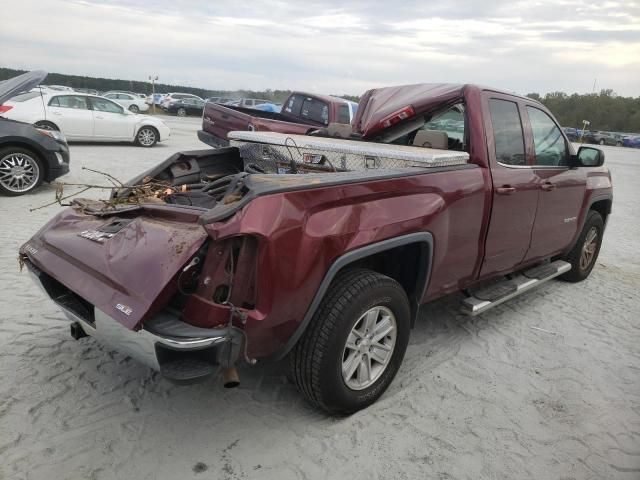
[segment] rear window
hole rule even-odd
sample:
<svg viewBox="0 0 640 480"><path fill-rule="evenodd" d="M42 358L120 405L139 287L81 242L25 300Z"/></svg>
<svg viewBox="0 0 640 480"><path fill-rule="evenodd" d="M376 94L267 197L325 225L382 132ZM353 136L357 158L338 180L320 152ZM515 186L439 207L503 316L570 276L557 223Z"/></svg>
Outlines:
<svg viewBox="0 0 640 480"><path fill-rule="evenodd" d="M41 95L40 92L26 92L28 93L23 93L9 99L9 101L14 102L23 102L39 96Z"/></svg>
<svg viewBox="0 0 640 480"><path fill-rule="evenodd" d="M303 99L300 117L307 119L313 122L319 123L324 125L328 125L328 105L321 101L311 97L307 97Z"/></svg>

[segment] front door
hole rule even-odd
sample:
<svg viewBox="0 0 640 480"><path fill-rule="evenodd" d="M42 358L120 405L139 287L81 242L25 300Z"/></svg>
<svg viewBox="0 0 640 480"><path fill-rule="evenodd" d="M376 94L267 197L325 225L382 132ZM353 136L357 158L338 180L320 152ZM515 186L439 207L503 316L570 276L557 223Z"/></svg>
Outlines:
<svg viewBox="0 0 640 480"><path fill-rule="evenodd" d="M91 97L94 119L94 132L96 140L100 139L109 140L132 140L134 135L135 120L135 116L127 111L120 105L108 99L97 97Z"/></svg>
<svg viewBox="0 0 640 480"><path fill-rule="evenodd" d="M539 190L535 183L536 173L530 166L526 154L522 122L517 103L512 98L491 92L485 92L484 102L485 116L485 129L489 154L493 184L493 201L490 222L485 245L485 257L481 271L481 277L509 271L522 262L529 248L531 234L535 219Z"/></svg>
<svg viewBox="0 0 640 480"><path fill-rule="evenodd" d="M568 168L571 152L567 141L561 132L560 128L546 112L532 105L526 105L525 109L528 120L525 124L532 131L533 147L535 152L534 163L535 182L540 192L536 217L531 239L531 245L524 260L533 260L549 257L566 249L574 239L579 227L578 222L586 187L586 173L584 168Z"/></svg>

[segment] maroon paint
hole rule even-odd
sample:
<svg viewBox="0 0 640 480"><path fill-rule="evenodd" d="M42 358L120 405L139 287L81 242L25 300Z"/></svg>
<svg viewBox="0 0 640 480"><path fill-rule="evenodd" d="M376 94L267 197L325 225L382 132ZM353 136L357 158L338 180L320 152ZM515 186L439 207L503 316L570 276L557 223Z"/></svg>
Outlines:
<svg viewBox="0 0 640 480"><path fill-rule="evenodd" d="M435 240L430 282L423 300L428 301L501 273L506 273L569 248L574 243L593 198L611 198L610 176L605 167L554 170L541 168L515 169L497 165L487 99L504 93L486 91L476 86L436 88L439 100L447 103L466 102L469 161L479 168L434 172L419 170L412 176L277 193L255 198L229 219L201 227L195 224L196 213L192 210L158 206L146 207L126 230L112 239L107 247L77 236L79 231L97 228L108 221L67 209L50 222L26 244L38 250L20 249L36 265L131 329L169 297L176 275L204 241L207 232L213 240L210 252L226 238L248 234L257 238L256 307L247 310L246 330L249 356L261 358L280 350L300 324L330 265L341 255L362 246L413 232L430 232ZM394 89L367 92L363 105L385 104L380 112L362 111L359 122L370 125L407 100ZM227 307L194 297L186 314L201 326L220 325L228 314ZM527 119L524 123L527 163L533 164L533 139ZM118 302L130 306L135 312L128 318L114 308ZM435 104L428 96L413 103L421 108ZM522 107L534 102L522 97L508 96ZM507 186L516 188L512 195L500 195L496 189ZM557 190L541 191L541 184L554 181ZM579 218L571 226L559 221L574 215ZM418 86L405 87L415 92Z"/></svg>

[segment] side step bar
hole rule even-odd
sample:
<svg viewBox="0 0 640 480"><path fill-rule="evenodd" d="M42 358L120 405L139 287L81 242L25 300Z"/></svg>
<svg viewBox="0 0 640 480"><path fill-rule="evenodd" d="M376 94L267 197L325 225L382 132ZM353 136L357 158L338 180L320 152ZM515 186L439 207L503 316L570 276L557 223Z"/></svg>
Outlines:
<svg viewBox="0 0 640 480"><path fill-rule="evenodd" d="M572 268L570 264L562 260L558 260L547 264L543 264L522 272L511 279L506 279L500 282L474 292L468 297L463 300L461 306L461 311L467 315L474 316L484 312L493 307L534 288L557 276L569 271Z"/></svg>

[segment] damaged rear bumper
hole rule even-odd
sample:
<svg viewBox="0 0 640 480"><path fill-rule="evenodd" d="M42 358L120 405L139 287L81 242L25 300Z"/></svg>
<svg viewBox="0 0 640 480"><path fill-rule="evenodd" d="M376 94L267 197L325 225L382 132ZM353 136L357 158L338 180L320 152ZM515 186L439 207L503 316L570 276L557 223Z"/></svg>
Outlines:
<svg viewBox="0 0 640 480"><path fill-rule="evenodd" d="M162 311L149 320L138 331L129 329L68 289L27 260L25 264L34 280L58 306L72 322L73 337L78 338L78 327L87 335L161 373L165 378L178 383L194 383L205 379L216 373L220 367L231 368L239 358L244 338L242 331L234 327L230 328L207 329L192 326L179 320L178 314L167 311Z"/></svg>

